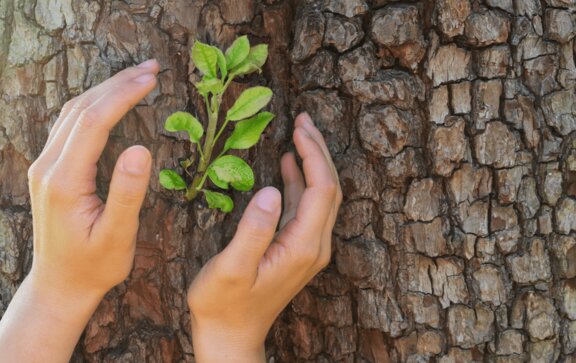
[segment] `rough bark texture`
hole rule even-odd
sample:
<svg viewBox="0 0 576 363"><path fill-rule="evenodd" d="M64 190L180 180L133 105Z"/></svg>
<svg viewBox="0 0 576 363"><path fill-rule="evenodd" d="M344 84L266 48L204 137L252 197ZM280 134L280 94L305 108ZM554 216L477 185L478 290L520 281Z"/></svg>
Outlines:
<svg viewBox="0 0 576 363"><path fill-rule="evenodd" d="M134 271L127 282L114 289L100 306L78 346L75 362L193 362L185 290L201 266L227 242L251 193L234 195L238 208L229 216L209 210L199 202L188 205L159 187L156 173L187 153L188 143L163 132L163 121L173 110L199 111L201 104L190 83L197 78L189 61L189 48L195 38L226 47L237 34L249 34L252 41L270 43L270 60L263 73L233 87L235 95L249 84L267 84L276 92L271 108L278 116L256 149L246 154L257 173L257 186L281 185L278 162L281 153L289 149L293 115L307 109L324 133L339 169L345 199L334 234L333 262L292 302L272 329L267 346L271 362L576 362L576 132L575 0L432 0L428 1L358 0L281 1L273 0L0 0L0 311L4 309L30 265L32 232L26 181L26 169L39 153L63 103L121 69L153 56L162 64L159 87L114 130L101 164L99 181L105 186L116 157L127 146L138 142L150 148L155 156L153 181L143 211Z"/></svg>

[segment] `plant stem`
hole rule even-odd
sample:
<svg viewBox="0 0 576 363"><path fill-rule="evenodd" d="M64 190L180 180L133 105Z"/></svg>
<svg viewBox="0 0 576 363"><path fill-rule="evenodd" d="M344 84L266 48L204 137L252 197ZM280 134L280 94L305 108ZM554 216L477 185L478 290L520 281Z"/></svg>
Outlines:
<svg viewBox="0 0 576 363"><path fill-rule="evenodd" d="M213 146L215 145L222 133L224 131L230 120L226 119L224 123L219 131L213 141ZM234 77L229 77L225 84L223 88L222 93L219 97L220 104L221 102L222 95L223 95L232 81L233 81Z"/></svg>
<svg viewBox="0 0 576 363"><path fill-rule="evenodd" d="M221 128L217 134L213 141L213 146L217 141L222 133L225 129L229 122L229 120L225 120L225 121Z"/></svg>
<svg viewBox="0 0 576 363"><path fill-rule="evenodd" d="M200 157L201 162L204 158L204 154L202 150L202 149L199 144L195 144L197 145L197 149L199 153Z"/></svg>
<svg viewBox="0 0 576 363"><path fill-rule="evenodd" d="M187 189L186 194L186 198L190 201L196 198L206 179L206 175L204 175L211 161L213 147L228 123L228 120L225 121L223 126L219 131L216 137L215 136L219 114L219 110L223 95L234 78L229 76L220 95L212 95L209 102L208 97L204 97L208 116L209 118L209 124L204 143L203 150L198 146L198 149L201 156L200 162L196 173L192 183Z"/></svg>
<svg viewBox="0 0 576 363"><path fill-rule="evenodd" d="M233 81L234 77L230 77L230 74L229 77L227 81L225 82L222 92L223 95L232 81Z"/></svg>
<svg viewBox="0 0 576 363"><path fill-rule="evenodd" d="M203 186L206 179L208 175L208 174L209 173L205 172L200 182L199 181L199 185L196 188L197 191L200 191Z"/></svg>
<svg viewBox="0 0 576 363"><path fill-rule="evenodd" d="M187 190L186 195L187 200L193 200L197 195L205 180L204 174L210 164L213 148L213 142L216 130L218 120L220 103L216 96L212 96L210 104L207 97L205 98L209 122L203 149L203 157L200 162L195 176L191 185Z"/></svg>

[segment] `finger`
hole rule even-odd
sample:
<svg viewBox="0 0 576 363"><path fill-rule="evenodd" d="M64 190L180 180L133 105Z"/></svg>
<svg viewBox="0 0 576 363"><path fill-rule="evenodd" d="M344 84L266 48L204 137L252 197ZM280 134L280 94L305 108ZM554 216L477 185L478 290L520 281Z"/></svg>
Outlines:
<svg viewBox="0 0 576 363"><path fill-rule="evenodd" d="M335 166L332 158L324 138L321 133L315 125L308 113L302 113L296 118L295 123L296 127L303 127L309 132L322 149L326 158L330 162L334 177L338 184L338 188L336 198L336 203L334 203L324 230L322 240L322 249L326 249L326 251L322 251L321 254L329 254L331 241L332 230L335 222L339 207L343 199L343 195L337 170Z"/></svg>
<svg viewBox="0 0 576 363"><path fill-rule="evenodd" d="M334 178L330 166L323 153L320 147L307 132L302 127L297 127L294 133L294 141L298 152L303 160L303 165L306 187L297 208L296 215L278 235L278 240L283 240L287 243L293 243L297 244L308 243L312 240L319 240L331 210L333 206L337 188L337 183ZM285 239L295 239L295 241L287 240Z"/></svg>
<svg viewBox="0 0 576 363"><path fill-rule="evenodd" d="M67 103L63 109L66 115L60 118L51 131L50 136L45 148L45 158L52 161L58 158L65 144L81 113L108 92L116 88L118 84L122 84L145 74L150 73L156 74L159 70L159 65L156 60L151 59L135 67L131 67L121 71L114 76L106 80L97 86L90 89Z"/></svg>
<svg viewBox="0 0 576 363"><path fill-rule="evenodd" d="M123 116L152 90L156 85L156 76L152 73L146 73L133 79L121 83L103 95L81 113L71 132L59 158L59 162L63 165L75 165L74 169L70 167L68 177L72 180L77 180L83 178L93 170L107 142L110 130L120 121Z"/></svg>
<svg viewBox="0 0 576 363"><path fill-rule="evenodd" d="M235 235L229 244L220 255L223 268L238 274L246 273L250 275L256 273L259 262L273 239L279 219L281 210L281 194L276 188L270 187L266 187L256 193L248 205L239 222Z"/></svg>
<svg viewBox="0 0 576 363"><path fill-rule="evenodd" d="M48 145L52 142L56 135L59 129L66 118L72 110L78 98L73 98L64 104L63 108L62 108L58 118L52 127L49 133L44 149L47 149Z"/></svg>
<svg viewBox="0 0 576 363"><path fill-rule="evenodd" d="M284 154L281 160L281 171L284 187L284 208L280 224L281 229L287 222L295 217L298 204L305 189L305 182L301 171L296 162L295 155L291 152Z"/></svg>
<svg viewBox="0 0 576 363"><path fill-rule="evenodd" d="M314 124L312 119L308 113L305 112L298 115L295 120L295 127L303 127L312 137L320 146L333 171L335 177L337 178L337 171L326 143L324 138L321 133L318 129Z"/></svg>
<svg viewBox="0 0 576 363"><path fill-rule="evenodd" d="M93 229L93 233L99 234L105 236L105 240L113 239L114 242L121 241L128 243L133 242L138 226L138 220L139 214L146 192L149 183L151 166L151 156L149 150L142 146L132 146L123 152L120 156L117 162L113 173L108 196L103 212Z"/></svg>
<svg viewBox="0 0 576 363"><path fill-rule="evenodd" d="M335 178L338 184L337 199L337 203L336 210L337 210L343 198L343 195L337 169L332 158L324 138L318 128L314 124L311 118L308 113L302 113L296 118L295 123L296 127L302 127L306 129L314 139L318 143L322 149L326 158L330 164Z"/></svg>

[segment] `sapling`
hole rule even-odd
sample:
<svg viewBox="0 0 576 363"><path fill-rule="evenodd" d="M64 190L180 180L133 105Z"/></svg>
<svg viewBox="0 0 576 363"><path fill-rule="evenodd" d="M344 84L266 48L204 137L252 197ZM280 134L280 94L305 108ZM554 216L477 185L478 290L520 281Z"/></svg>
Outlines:
<svg viewBox="0 0 576 363"><path fill-rule="evenodd" d="M268 45L262 44L251 47L247 36L240 36L224 53L216 47L196 41L191 50L191 58L196 67L202 74L201 80L194 84L198 92L204 99L208 121L206 132L201 122L189 112L176 112L169 116L165 123L165 129L170 132L187 132L193 149L198 151L179 163L186 175L180 175L177 171L169 169L162 170L159 175L160 184L166 189L184 191L186 200L192 201L202 192L210 208L217 208L226 213L234 208L233 200L228 195L207 189L206 184L208 179L217 187L226 190L230 187L239 191L250 191L254 185L254 174L250 166L238 156L227 154L232 149L248 149L257 143L264 130L274 117L272 113L260 111L270 102L273 93L270 88L258 86L249 88L242 92L225 114L220 126L219 122L223 96L234 79L256 72L260 72L268 57ZM234 130L224 143L216 158L212 158L216 144L230 122L236 123ZM199 157L194 173L190 170L195 163L196 153Z"/></svg>

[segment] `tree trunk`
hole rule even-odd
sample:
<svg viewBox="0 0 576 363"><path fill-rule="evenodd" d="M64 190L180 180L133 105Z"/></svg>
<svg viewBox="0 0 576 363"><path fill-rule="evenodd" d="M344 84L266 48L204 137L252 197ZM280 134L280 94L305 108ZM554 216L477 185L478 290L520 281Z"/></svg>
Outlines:
<svg viewBox="0 0 576 363"><path fill-rule="evenodd" d="M270 57L263 73L234 84L227 103L248 85L268 85L276 92L270 108L277 116L256 148L244 154L255 170L257 189L270 184L282 188L279 167L281 153L290 150L295 112L307 110L324 133L339 171L345 198L334 233L332 263L299 294L274 325L266 346L272 362L576 362L576 133L575 0L430 0L398 2L391 0L325 0L311 1L251 0L0 0L0 312L4 310L32 262L32 230L26 171L41 150L63 103L126 67L155 56L161 63L159 86L114 129L98 170L102 197L118 153L136 142L150 148L154 157L153 178L142 213L134 270L127 281L109 292L86 329L73 360L80 362L194 362L185 290L204 263L224 247L252 193L235 193L236 211L228 216L206 208L203 202L185 203L181 195L161 189L157 179L159 169L176 166L177 158L185 157L190 144L163 131L163 121L173 111L201 112L202 104L191 83L198 79L188 53L195 38L224 48L239 34L249 34L252 42L270 44Z"/></svg>

